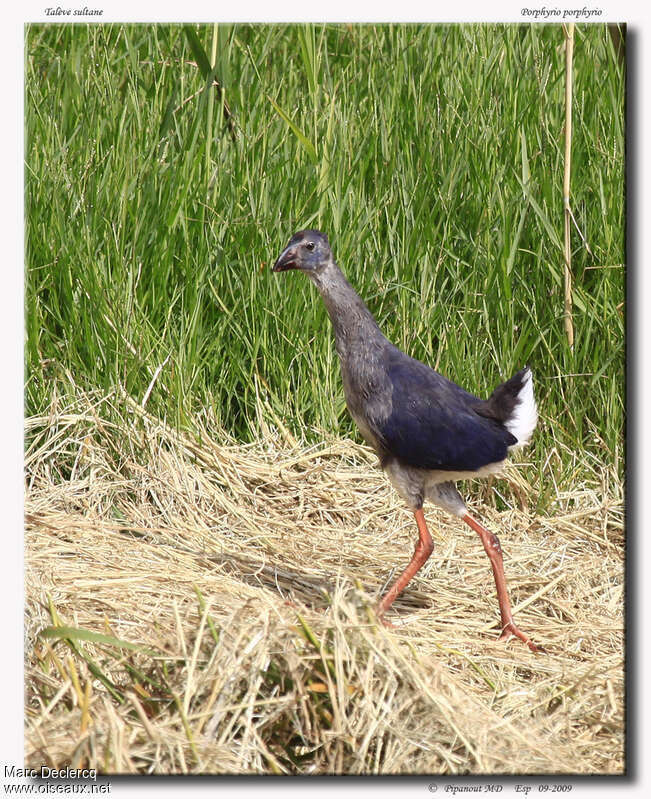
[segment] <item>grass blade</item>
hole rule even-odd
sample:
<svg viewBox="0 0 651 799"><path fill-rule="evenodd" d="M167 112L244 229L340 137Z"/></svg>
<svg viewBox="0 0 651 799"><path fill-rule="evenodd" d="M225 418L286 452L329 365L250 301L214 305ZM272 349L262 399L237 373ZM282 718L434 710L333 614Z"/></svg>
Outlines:
<svg viewBox="0 0 651 799"><path fill-rule="evenodd" d="M314 145L309 139L298 127L284 110L275 102L271 96L267 95L267 98L276 112L292 131L303 147L313 164L316 165L318 161L317 154Z"/></svg>

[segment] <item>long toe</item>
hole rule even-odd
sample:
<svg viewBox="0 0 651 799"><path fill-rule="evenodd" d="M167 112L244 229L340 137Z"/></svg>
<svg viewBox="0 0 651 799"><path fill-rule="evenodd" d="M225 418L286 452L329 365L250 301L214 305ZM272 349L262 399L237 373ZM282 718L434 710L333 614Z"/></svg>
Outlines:
<svg viewBox="0 0 651 799"><path fill-rule="evenodd" d="M377 620L385 627L388 629L397 629L397 625L386 619L384 611L380 602L375 611Z"/></svg>
<svg viewBox="0 0 651 799"><path fill-rule="evenodd" d="M398 626L385 618L383 616L379 616L379 620L385 628L389 629L394 630L398 628Z"/></svg>
<svg viewBox="0 0 651 799"><path fill-rule="evenodd" d="M541 646L537 645L512 622L508 622L503 629L501 634L498 640L508 640L510 636L516 637L525 643L533 653L544 653L546 650Z"/></svg>

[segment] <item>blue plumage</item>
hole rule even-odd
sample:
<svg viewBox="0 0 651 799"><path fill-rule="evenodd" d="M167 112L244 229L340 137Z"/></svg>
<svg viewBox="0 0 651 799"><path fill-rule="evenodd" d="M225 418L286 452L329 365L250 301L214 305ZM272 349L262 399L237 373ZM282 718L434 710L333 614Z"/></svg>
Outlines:
<svg viewBox="0 0 651 799"><path fill-rule="evenodd" d="M391 345L384 362L392 390L391 414L385 419L370 419L372 428L388 452L414 467L450 471L475 471L486 465L503 461L506 457L508 447L516 444L517 439L496 420L480 414L485 402Z"/></svg>

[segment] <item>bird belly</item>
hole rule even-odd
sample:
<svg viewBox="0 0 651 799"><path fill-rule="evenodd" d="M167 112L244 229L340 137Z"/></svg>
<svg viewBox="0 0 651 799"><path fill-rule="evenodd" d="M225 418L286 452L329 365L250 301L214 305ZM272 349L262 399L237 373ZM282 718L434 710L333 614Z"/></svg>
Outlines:
<svg viewBox="0 0 651 799"><path fill-rule="evenodd" d="M428 486L450 481L455 482L459 480L463 480L472 479L490 474L496 474L503 470L506 460L496 462L487 464L474 471L456 471L434 470L426 470L427 477L425 482Z"/></svg>
<svg viewBox="0 0 651 799"><path fill-rule="evenodd" d="M411 466L395 457L388 456L382 459L382 465L391 483L411 510L421 509L425 498L454 515L463 516L467 511L466 507L453 484L458 480L470 479L501 471L505 461L488 464L475 471L461 471L455 472L440 470L428 470Z"/></svg>

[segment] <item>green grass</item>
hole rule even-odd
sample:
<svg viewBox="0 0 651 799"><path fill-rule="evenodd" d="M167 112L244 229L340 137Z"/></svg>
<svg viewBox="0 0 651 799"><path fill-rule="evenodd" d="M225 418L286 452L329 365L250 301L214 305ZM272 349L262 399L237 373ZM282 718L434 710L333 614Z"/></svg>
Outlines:
<svg viewBox="0 0 651 799"><path fill-rule="evenodd" d="M315 291L300 274L273 275L268 269L294 230L312 225L327 231L340 264L394 343L471 390L484 395L526 362L534 369L541 415L533 459L541 465L556 446L561 479L579 478L571 452L586 454L585 464L614 464L621 474L624 415L624 78L605 26L576 26L571 206L591 253L573 229L575 351L567 347L562 320L563 34L561 26L206 26L130 25L35 26L26 31L26 413L44 412L56 392L120 386L141 402L158 366L170 356L155 382L147 408L176 425L192 428L195 415L208 406L223 429L246 441L259 434L260 411L308 439L326 430L351 435L328 318ZM197 45L210 57L213 50L230 117L219 90L210 85Z"/></svg>

